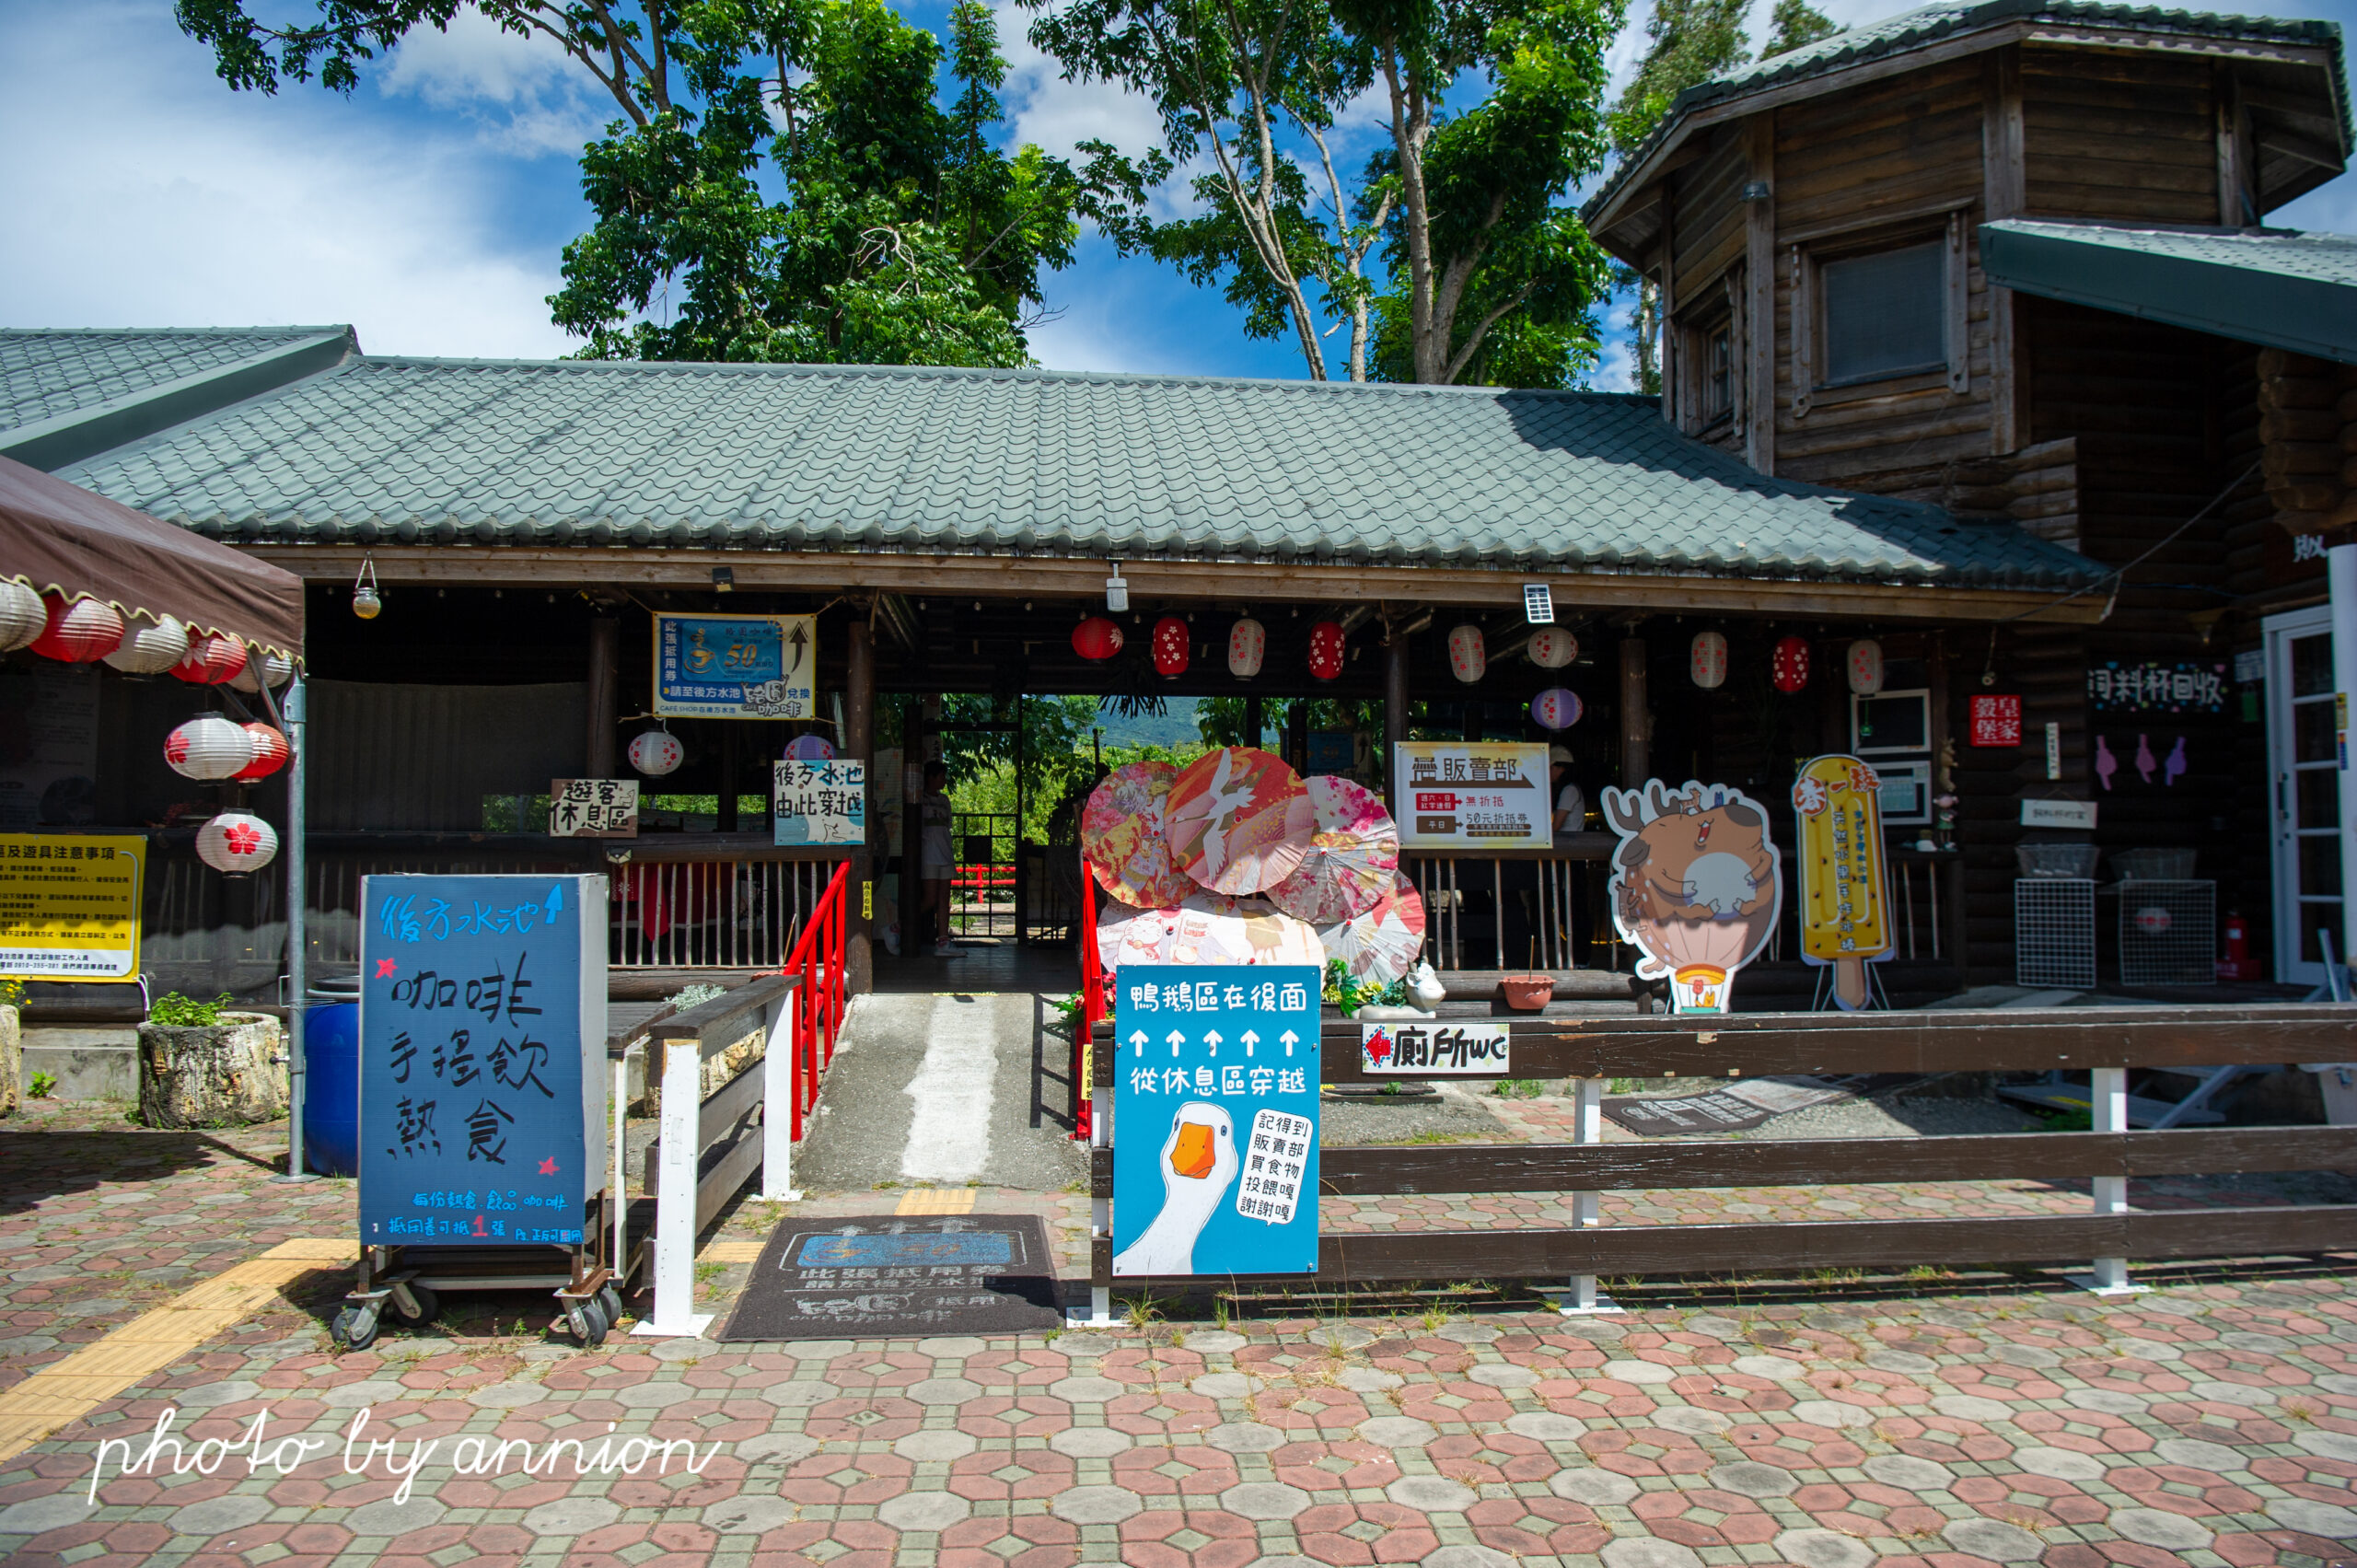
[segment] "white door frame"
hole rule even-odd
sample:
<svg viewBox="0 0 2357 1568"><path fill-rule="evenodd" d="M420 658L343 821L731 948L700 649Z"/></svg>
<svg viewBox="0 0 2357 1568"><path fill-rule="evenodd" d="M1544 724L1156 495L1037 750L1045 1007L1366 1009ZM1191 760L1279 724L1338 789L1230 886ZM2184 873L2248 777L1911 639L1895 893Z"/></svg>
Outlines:
<svg viewBox="0 0 2357 1568"><path fill-rule="evenodd" d="M2298 951L2301 929L2293 754L2293 698L2289 650L2293 640L2331 632L2332 615L2327 604L2266 617L2263 622L2270 864L2274 923L2274 971L2278 983L2322 985L2326 978L2319 954ZM2336 941L2345 943L2348 935L2339 920L2332 922ZM2329 690L2307 700L2329 703L2334 699ZM2306 765L2311 768L2331 768L2329 761Z"/></svg>

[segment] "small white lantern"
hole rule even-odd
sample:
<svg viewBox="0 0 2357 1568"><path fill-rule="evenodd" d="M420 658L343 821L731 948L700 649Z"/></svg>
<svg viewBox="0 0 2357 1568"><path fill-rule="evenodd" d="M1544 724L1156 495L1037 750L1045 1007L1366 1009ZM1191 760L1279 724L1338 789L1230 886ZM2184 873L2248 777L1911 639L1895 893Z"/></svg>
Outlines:
<svg viewBox="0 0 2357 1568"><path fill-rule="evenodd" d="M656 729L644 732L634 738L626 750L629 763L641 773L650 776L666 776L677 770L683 761L684 753L680 743L666 730Z"/></svg>
<svg viewBox="0 0 2357 1568"><path fill-rule="evenodd" d="M1541 627L1534 632L1526 646L1527 656L1532 663L1542 668L1554 669L1569 666L1577 656L1579 645L1575 636L1567 629L1552 625Z"/></svg>
<svg viewBox="0 0 2357 1568"><path fill-rule="evenodd" d="M1475 683L1480 679L1486 668L1486 648L1482 632L1479 626L1468 622L1455 627L1448 634L1446 642L1451 670L1456 679L1464 683Z"/></svg>
<svg viewBox="0 0 2357 1568"><path fill-rule="evenodd" d="M1694 635L1689 647L1689 672L1693 684L1700 689L1713 690L1723 685L1728 672L1728 646L1724 635L1715 631L1706 631Z"/></svg>
<svg viewBox="0 0 2357 1568"><path fill-rule="evenodd" d="M166 614L159 622L134 622L120 645L104 658L107 664L130 675L152 675L168 670L187 657L191 638L187 626L176 618Z"/></svg>
<svg viewBox="0 0 2357 1568"><path fill-rule="evenodd" d="M0 578L0 652L15 651L28 646L44 633L47 622L47 606L37 591L21 581L10 578Z"/></svg>
<svg viewBox="0 0 2357 1568"><path fill-rule="evenodd" d="M273 690L285 685L293 674L293 661L287 656L273 652L261 655L259 670L254 659L250 658L228 682L234 689L250 693L258 693L264 679Z"/></svg>
<svg viewBox="0 0 2357 1568"><path fill-rule="evenodd" d="M249 874L268 865L274 858L279 845L275 830L263 819L244 811L228 811L214 817L200 829L195 841L198 856L215 870L231 875Z"/></svg>
<svg viewBox="0 0 2357 1568"><path fill-rule="evenodd" d="M184 777L204 781L215 781L232 778L254 761L254 741L244 727L219 714L207 714L183 724L168 734L164 748L166 762Z"/></svg>
<svg viewBox="0 0 2357 1568"><path fill-rule="evenodd" d="M1234 623L1228 639L1227 664L1231 675L1239 679L1251 679L1260 673L1264 662L1267 640L1265 629L1255 618L1244 617Z"/></svg>
<svg viewBox="0 0 2357 1568"><path fill-rule="evenodd" d="M1850 645L1846 660L1849 687L1852 692L1861 695L1873 695L1882 691L1885 682L1885 659L1879 643L1872 639L1861 639Z"/></svg>

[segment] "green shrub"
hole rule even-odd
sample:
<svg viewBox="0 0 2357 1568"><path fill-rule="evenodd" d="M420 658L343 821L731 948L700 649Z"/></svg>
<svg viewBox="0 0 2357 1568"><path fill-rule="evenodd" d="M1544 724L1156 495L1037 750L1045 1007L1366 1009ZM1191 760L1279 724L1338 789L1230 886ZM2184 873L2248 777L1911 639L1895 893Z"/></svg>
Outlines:
<svg viewBox="0 0 2357 1568"><path fill-rule="evenodd" d="M24 982L18 979L0 977L0 1006L19 1006L23 1004L26 994Z"/></svg>
<svg viewBox="0 0 2357 1568"><path fill-rule="evenodd" d="M55 1089L57 1080L53 1074L41 1071L36 1071L30 1076L28 1092L30 1098L48 1098Z"/></svg>
<svg viewBox="0 0 2357 1568"><path fill-rule="evenodd" d="M223 1011L234 1005L230 993L224 992L213 1002L198 1002L174 991L155 1001L150 1007L149 1022L168 1027L210 1027L217 1024Z"/></svg>

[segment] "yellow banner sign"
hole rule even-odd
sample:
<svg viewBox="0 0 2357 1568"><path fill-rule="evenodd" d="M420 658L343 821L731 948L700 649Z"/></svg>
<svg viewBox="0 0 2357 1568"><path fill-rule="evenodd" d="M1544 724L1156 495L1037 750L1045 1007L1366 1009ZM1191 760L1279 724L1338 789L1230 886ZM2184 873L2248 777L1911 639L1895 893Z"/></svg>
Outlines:
<svg viewBox="0 0 2357 1568"><path fill-rule="evenodd" d="M1854 757L1837 754L1818 757L1805 765L1794 784L1793 798L1798 824L1797 857L1802 896L1800 917L1803 957L1809 963L1837 965L1836 1000L1846 1009L1866 1005L1863 961L1887 956L1893 949L1885 889L1887 868L1878 796L1880 782L1872 766Z"/></svg>
<svg viewBox="0 0 2357 1568"><path fill-rule="evenodd" d="M141 880L146 848L145 837L0 834L0 974L12 978L89 981L127 981L138 976L141 924Z"/></svg>

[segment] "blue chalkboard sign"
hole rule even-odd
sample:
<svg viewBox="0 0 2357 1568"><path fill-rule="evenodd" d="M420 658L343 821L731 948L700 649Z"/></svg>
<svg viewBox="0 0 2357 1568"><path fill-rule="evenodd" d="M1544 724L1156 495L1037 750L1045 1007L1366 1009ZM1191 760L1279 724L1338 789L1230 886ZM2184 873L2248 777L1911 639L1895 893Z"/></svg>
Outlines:
<svg viewBox="0 0 2357 1568"><path fill-rule="evenodd" d="M606 878L595 876L368 876L362 887L359 1203L362 1241L368 1245L575 1245L584 1242L588 1202L600 1188L605 1163Z"/></svg>

